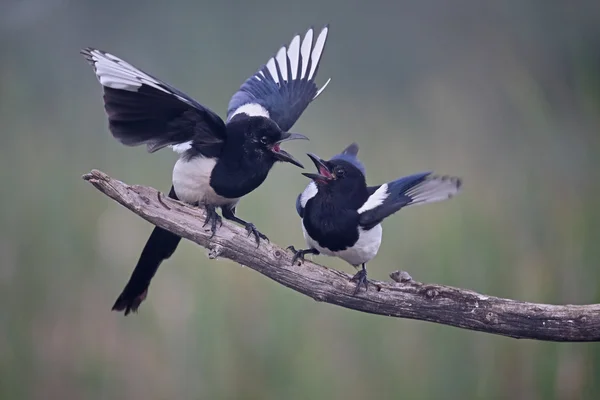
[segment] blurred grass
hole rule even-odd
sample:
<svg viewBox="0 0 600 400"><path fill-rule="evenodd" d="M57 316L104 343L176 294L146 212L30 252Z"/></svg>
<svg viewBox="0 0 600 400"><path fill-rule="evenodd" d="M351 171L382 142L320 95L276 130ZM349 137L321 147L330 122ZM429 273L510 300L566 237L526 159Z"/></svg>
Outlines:
<svg viewBox="0 0 600 400"><path fill-rule="evenodd" d="M0 398L262 398L437 398L594 399L600 395L600 344L561 344L519 341L415 321L387 319L317 303L227 261L209 262L201 248L186 242L159 271L139 314L126 318L109 310L133 268L152 226L102 196L79 178L94 167L124 181L168 190L174 155L167 151L149 155L141 148L124 148L108 135L98 84L77 50L90 45L110 50L180 88L222 114L233 90L295 32L330 21L332 32L320 73L321 81L333 76L331 86L307 111L293 130L310 135L311 141L287 146L297 156L309 150L327 158L356 140L372 183L423 170L464 176L465 192L448 203L405 210L384 223L384 243L369 272L376 279L385 279L393 269L406 269L417 279L469 288L493 295L538 302L583 304L599 302L600 179L600 59L597 55L600 15L598 2L580 1L577 6L528 0L482 5L475 1L411 3L305 2L301 4L185 2L142 6L134 3L4 1L0 15L0 111L2 191L0 230ZM262 187L243 200L239 211L280 245L303 244L293 201L307 182L292 166L278 165ZM336 259L321 258L317 261L351 272L351 267Z"/></svg>

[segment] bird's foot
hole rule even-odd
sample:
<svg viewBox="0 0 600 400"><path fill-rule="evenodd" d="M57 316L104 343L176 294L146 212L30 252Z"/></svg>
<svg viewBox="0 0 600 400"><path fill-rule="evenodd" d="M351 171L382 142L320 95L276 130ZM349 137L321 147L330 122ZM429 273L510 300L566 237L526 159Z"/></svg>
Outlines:
<svg viewBox="0 0 600 400"><path fill-rule="evenodd" d="M217 225L222 226L222 219L220 215L216 212L216 208L213 206L206 206L206 208L207 216L204 225L203 223L203 227L210 223L211 225L211 238L214 236L217 230Z"/></svg>
<svg viewBox="0 0 600 400"><path fill-rule="evenodd" d="M253 223L246 223L245 226L246 231L248 232L248 237L252 234L254 235L257 245L257 249L260 243L260 239L267 240L265 241L270 242L267 236L263 234L259 231L258 230Z"/></svg>
<svg viewBox="0 0 600 400"><path fill-rule="evenodd" d="M364 268L360 270L350 279L350 282L356 282L356 287L354 291L353 295L355 295L359 292L361 285L364 285L366 291L367 289L368 291L368 286L369 282L367 278L367 272L365 268Z"/></svg>
<svg viewBox="0 0 600 400"><path fill-rule="evenodd" d="M292 245L287 247L287 249L291 251L294 255L292 259L291 265L295 265L298 260L304 261L305 259L305 255L308 254L313 254L317 255L320 253L315 249L304 249L296 250L294 246Z"/></svg>

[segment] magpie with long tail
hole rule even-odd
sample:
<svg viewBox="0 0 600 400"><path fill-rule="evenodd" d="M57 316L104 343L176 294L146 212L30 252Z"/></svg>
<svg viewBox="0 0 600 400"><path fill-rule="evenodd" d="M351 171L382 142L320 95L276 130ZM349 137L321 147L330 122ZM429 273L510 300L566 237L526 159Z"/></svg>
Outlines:
<svg viewBox="0 0 600 400"><path fill-rule="evenodd" d="M313 154L308 154L319 173L302 173L312 180L301 194L297 197L296 206L297 211L302 220L303 234L309 249L297 250L292 246L287 247L294 253L292 265L307 254L334 256L342 259L357 268L362 267L350 280L357 284L354 292L355 296L363 284L366 290L368 286L366 264L376 256L382 240L382 232L381 221L403 208L408 206L431 203L449 199L461 190L461 180L455 177L437 176L429 172L415 174L376 186L367 186L365 168L358 158L358 145L353 143L341 153L326 161Z"/></svg>
<svg viewBox="0 0 600 400"><path fill-rule="evenodd" d="M282 142L294 139L308 139L303 135L288 132L309 104L319 96L329 82L320 88L314 83L329 32L326 25L315 38L312 27L303 37L297 35L253 75L245 81L229 101L226 122L208 108L177 89L109 53L91 48L80 51L92 66L104 92L104 103L112 135L123 144L130 146L145 145L150 153L169 146L180 155L174 167L169 197L207 209L207 223L214 234L222 221L215 209L221 208L222 217L244 225L249 235L253 233L258 246L261 239L268 239L253 224L236 216L236 206L239 200L262 184L276 161L288 162L302 168L301 163L280 147ZM136 311L146 296L150 282L162 261L171 257L181 238L156 226L147 242L130 279L112 309L128 314Z"/></svg>

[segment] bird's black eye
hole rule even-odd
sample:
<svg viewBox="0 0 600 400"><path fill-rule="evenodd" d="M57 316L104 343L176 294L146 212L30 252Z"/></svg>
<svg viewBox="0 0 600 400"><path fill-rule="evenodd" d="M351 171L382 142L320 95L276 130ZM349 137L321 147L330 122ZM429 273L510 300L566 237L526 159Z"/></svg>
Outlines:
<svg viewBox="0 0 600 400"><path fill-rule="evenodd" d="M335 172L336 177L343 177L345 174L345 170L341 168L338 168Z"/></svg>
<svg viewBox="0 0 600 400"><path fill-rule="evenodd" d="M260 140L260 142L264 145L266 145L268 142L268 138L265 136L263 136Z"/></svg>

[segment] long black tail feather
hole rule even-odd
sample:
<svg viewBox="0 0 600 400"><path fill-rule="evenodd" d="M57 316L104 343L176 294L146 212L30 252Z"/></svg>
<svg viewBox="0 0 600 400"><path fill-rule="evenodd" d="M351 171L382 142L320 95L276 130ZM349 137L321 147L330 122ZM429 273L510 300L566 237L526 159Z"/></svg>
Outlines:
<svg viewBox="0 0 600 400"><path fill-rule="evenodd" d="M111 309L117 311L124 311L124 315L128 315L131 311L135 312L146 297L150 283L162 261L169 258L176 249L181 239L182 238L159 227L155 227L146 244L142 252L138 262L127 284ZM174 199L178 199L172 186L168 196Z"/></svg>

